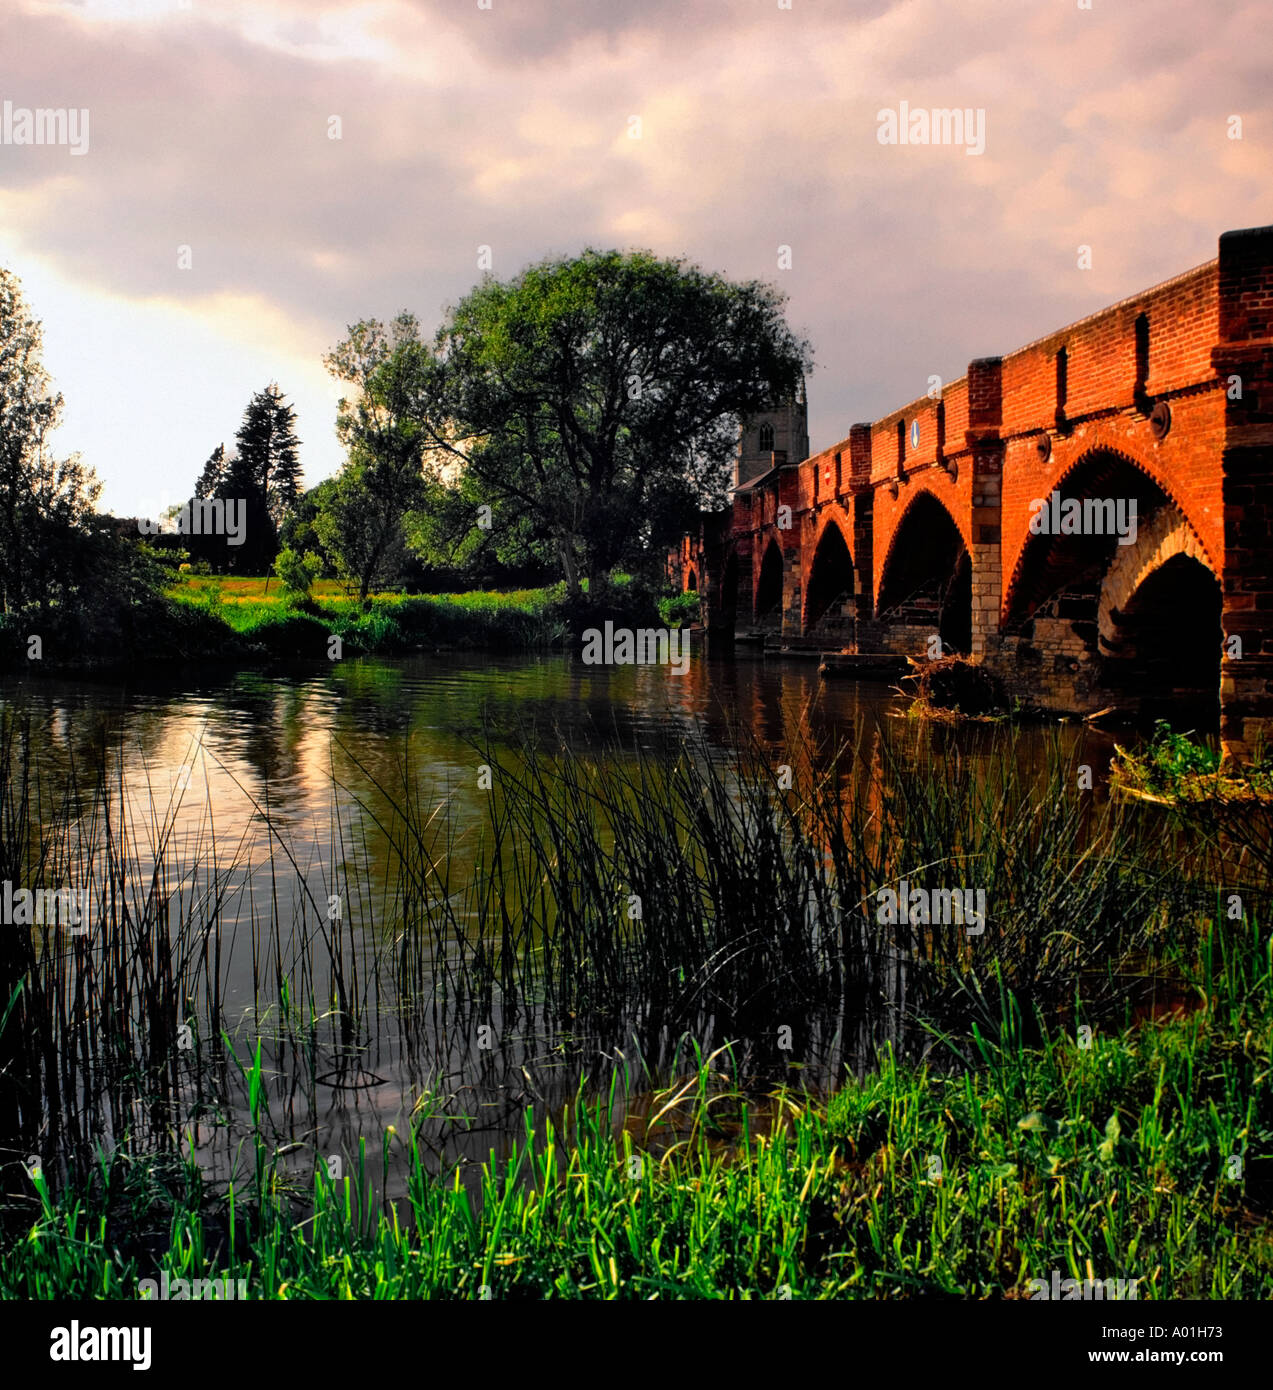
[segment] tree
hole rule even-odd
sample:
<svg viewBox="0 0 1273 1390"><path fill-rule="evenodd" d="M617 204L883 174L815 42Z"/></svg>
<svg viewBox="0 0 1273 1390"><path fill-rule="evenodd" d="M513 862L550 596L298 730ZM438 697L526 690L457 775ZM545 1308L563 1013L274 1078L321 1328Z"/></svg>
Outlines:
<svg viewBox="0 0 1273 1390"><path fill-rule="evenodd" d="M27 307L17 277L0 269L0 589L5 614L17 617L22 635L40 634L49 652L81 658L99 653L118 658L121 651L141 650L154 631L164 603L159 593L168 581L158 551L139 543L135 529L123 530L118 519L99 515L94 508L102 487L91 470L75 456L59 460L49 448L49 436L61 417L62 397L54 392L41 363L42 329Z"/></svg>
<svg viewBox="0 0 1273 1390"><path fill-rule="evenodd" d="M403 313L387 327L378 320L365 320L349 327L348 337L324 359L330 374L356 388L356 396L340 399L336 430L349 457L314 523L314 530L346 579L356 584L363 604L374 584L393 582L407 557L404 521L425 499L425 453L429 451L429 438L411 410L415 386L430 357L414 316Z"/></svg>
<svg viewBox="0 0 1273 1390"><path fill-rule="evenodd" d="M335 557L327 551L317 534L314 524L328 505L337 480L330 476L301 494L284 519L279 535L280 546L294 551L299 555L313 554L320 562L320 574L333 578L337 573Z"/></svg>
<svg viewBox="0 0 1273 1390"><path fill-rule="evenodd" d="M579 594L581 582L674 541L702 506L722 504L739 421L794 391L810 362L808 345L793 336L783 317L783 296L760 282L734 283L679 260L660 260L648 252L587 251L575 258L545 261L505 284L488 279L451 311L439 332L433 354L414 352L404 373L406 408L420 426L418 443L462 461L469 491L530 521L540 537L553 542L571 594Z"/></svg>
<svg viewBox="0 0 1273 1390"><path fill-rule="evenodd" d="M362 462L351 461L342 468L313 523L313 529L324 550L334 558L338 573L349 586L357 588L359 600L365 606L372 588L392 582L398 576L406 556L403 516L396 495L380 490L377 481L385 476Z"/></svg>
<svg viewBox="0 0 1273 1390"><path fill-rule="evenodd" d="M322 563L319 557L312 552L302 553L284 545L275 560L274 572L282 584L286 595L292 599L306 602L310 599L313 585L319 574Z"/></svg>
<svg viewBox="0 0 1273 1390"><path fill-rule="evenodd" d="M94 507L102 487L92 471L75 456L58 461L49 450L48 438L62 417L63 397L54 391L42 363L42 325L32 316L22 294L20 280L9 271L0 268L0 594L5 612L18 612L36 600L44 612L69 597L78 567L66 564L71 546L82 551L93 528Z"/></svg>
<svg viewBox="0 0 1273 1390"><path fill-rule="evenodd" d="M206 499L219 495L218 490L225 482L227 466L223 443L218 445L206 463L195 488L195 498Z"/></svg>
<svg viewBox="0 0 1273 1390"><path fill-rule="evenodd" d="M295 414L276 383L272 383L251 398L236 436L236 454L225 460L222 448L213 453L199 484L214 487L211 496L245 503L246 539L242 545L229 553L230 565L244 573L260 573L271 564L278 549L278 532L288 508L297 500L300 490L299 442L294 432Z"/></svg>

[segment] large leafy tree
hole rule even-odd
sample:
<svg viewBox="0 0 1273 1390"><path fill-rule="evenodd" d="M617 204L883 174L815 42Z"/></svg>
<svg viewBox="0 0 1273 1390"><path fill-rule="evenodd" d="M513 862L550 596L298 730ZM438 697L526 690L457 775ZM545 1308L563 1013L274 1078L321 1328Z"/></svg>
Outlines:
<svg viewBox="0 0 1273 1390"><path fill-rule="evenodd" d="M660 259L648 252L587 251L575 258L544 261L509 282L486 281L450 311L432 352L414 351L402 379L421 441L462 461L467 489L553 543L569 588L673 541L701 506L722 503L739 421L794 391L809 363L809 346L794 336L784 320L784 297L762 282L735 283L680 260Z"/></svg>
<svg viewBox="0 0 1273 1390"><path fill-rule="evenodd" d="M407 519L424 504L434 449L425 427L413 412L421 378L428 375L433 358L421 340L417 318L404 312L388 326L377 320L364 320L350 327L348 335L324 360L331 374L354 391L339 401L337 432L349 455L314 522L314 531L346 580L356 586L363 603L373 585L391 582L397 577L407 556Z"/></svg>

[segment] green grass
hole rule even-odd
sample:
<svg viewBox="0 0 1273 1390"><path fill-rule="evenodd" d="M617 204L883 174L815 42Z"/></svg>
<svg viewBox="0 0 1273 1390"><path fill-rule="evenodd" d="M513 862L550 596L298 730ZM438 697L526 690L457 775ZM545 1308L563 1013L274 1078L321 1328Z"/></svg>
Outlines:
<svg viewBox="0 0 1273 1390"><path fill-rule="evenodd" d="M828 1119L832 1131L865 1160L846 1193L867 1234L852 1241L859 1275L896 1292L1005 1293L1059 1268L1063 1278L1138 1278L1141 1298L1267 1298L1273 1290L1273 1159L1273 1107L1269 1093L1273 966L1269 935L1254 928L1215 926L1206 940L1187 1006L1171 1017L1093 1035L1088 1046L1061 1034L1028 1048L1009 1021L994 1041L976 1035L967 1068L953 1074L916 1073L885 1063L876 1075L832 1097Z"/></svg>
<svg viewBox="0 0 1273 1390"><path fill-rule="evenodd" d="M365 606L333 580L317 581L312 598L301 600L287 593L277 578L186 574L165 593L146 591L134 605L121 607L111 631L86 630L80 614L55 612L48 624L39 670L103 672L205 662L243 667L274 659L325 662L351 656L473 651L522 652L569 648L579 629L608 617L640 627L660 622L656 597L625 575L612 576L598 592L597 602L568 599L562 582L541 589L425 595L385 592L372 595ZM30 670L33 664L26 655L31 620L17 615L0 615L0 670Z"/></svg>
<svg viewBox="0 0 1273 1390"><path fill-rule="evenodd" d="M567 630L559 612L560 587L503 593L483 592L441 595L374 594L365 608L334 581L318 581L313 598L303 604L290 598L276 579L241 577L192 576L170 592L175 602L212 616L241 639L248 649L278 657L327 659L332 636L341 639L340 655L399 654L422 650L453 649L533 650L563 643Z"/></svg>
<svg viewBox="0 0 1273 1390"><path fill-rule="evenodd" d="M1081 793L1066 761L1023 773L1014 741L997 732L978 763L930 757L911 726L836 759L792 748L790 788L761 748L726 759L697 744L599 761L527 748L473 750L493 779L477 858L453 857L446 811L425 799L404 748L401 785L373 784L333 831L344 918L329 923L320 894L285 947L277 906L253 906L252 1024L220 994L237 865L200 832L193 842L218 870L214 893L195 893L157 812L157 870L134 848L145 829L96 797L92 778L51 803L23 732L7 720L0 755L0 875L37 888L63 880L107 887L94 934L61 952L20 931L0 937L1 1097L49 1168L38 1180L10 1168L0 1206L0 1291L19 1297L130 1295L140 1277L246 1278L252 1296L607 1297L1008 1295L1057 1268L1069 1276L1140 1278L1146 1296L1268 1297L1271 1275L1273 958L1245 886L1248 919L1216 912L1217 892L1242 885L1218 848ZM333 1185L306 1138L313 1111L272 1118L269 1102L307 1094L310 1057L397 1025L437 1057L438 1038L469 1038L498 1011L506 1035L546 1039L569 1026L579 1047L542 1046L519 1067L531 1094L579 1079L575 1105L528 1110L523 1142L461 1172L436 1157L466 1125L483 1060L470 1052L450 1096L426 1091L399 1134L371 1133ZM984 888L990 906L984 935L877 920L875 890L900 879ZM868 1061L862 1077L827 1099L776 1089L835 1035ZM683 1079L655 1097L597 1087L585 1059L618 1038L662 1080ZM202 1137L238 1144L234 1183L215 1185L179 1155L177 1130L195 1114ZM732 1047L692 1070L659 1052L660 1039L709 1036ZM348 852L373 818L384 839L375 880L360 880ZM380 1202L390 1165L408 1194L391 1209ZM1248 847L1267 871L1273 855L1258 837ZM197 1044L184 1054L175 1040L185 1020ZM111 1154L92 1152L102 1131L116 1136ZM278 827L278 865L294 852ZM268 1014L271 1034L241 1036Z"/></svg>
<svg viewBox="0 0 1273 1390"><path fill-rule="evenodd" d="M187 573L171 592L176 596L200 603L208 593L218 592L223 602L229 604L261 602L280 603L284 597L283 584L274 576L203 575ZM314 581L312 592L316 598L332 599L347 597L346 587L337 580L319 579ZM384 595L372 595L378 599Z"/></svg>
<svg viewBox="0 0 1273 1390"><path fill-rule="evenodd" d="M642 1099L639 1116L622 1125L623 1093L580 1099L559 1119L527 1112L524 1139L470 1174L430 1172L410 1131L361 1150L357 1171L332 1184L320 1164L310 1185L284 1179L282 1159L258 1134L243 1181L215 1194L194 1165L103 1162L93 1184L55 1198L41 1176L27 1182L30 1223L0 1254L0 1292L11 1298L131 1298L144 1277L245 1279L249 1298L900 1298L937 1293L977 1298L1023 1297L1034 1277L1137 1279L1139 1298L1267 1298L1273 1295L1270 1050L1273 1039L1273 952L1267 932L1215 927L1203 945L1194 976L1195 1008L1091 1040L1090 1048L1056 1034L1029 1048L1009 1006L998 1038L975 1035L968 1068L953 1073L901 1064L886 1051L877 1069L824 1101L788 1091L751 1102L734 1086L726 1055L702 1059L681 1084ZM366 1200L371 1180L394 1145L409 1153L408 1197L380 1210Z"/></svg>

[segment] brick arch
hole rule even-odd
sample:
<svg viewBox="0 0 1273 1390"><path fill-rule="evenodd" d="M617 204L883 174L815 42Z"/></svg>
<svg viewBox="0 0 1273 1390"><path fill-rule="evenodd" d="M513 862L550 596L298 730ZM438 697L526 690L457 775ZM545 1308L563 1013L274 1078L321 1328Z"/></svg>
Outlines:
<svg viewBox="0 0 1273 1390"><path fill-rule="evenodd" d="M1184 555L1198 562L1219 580L1200 537L1176 505L1172 503L1159 508L1146 526L1138 526L1136 543L1128 547L1119 546L1103 579L1098 610L1098 629L1103 646L1110 647L1117 638L1116 614L1123 610L1150 575L1177 555Z"/></svg>
<svg viewBox="0 0 1273 1390"><path fill-rule="evenodd" d="M1175 725L1214 727L1219 717L1222 679L1223 607L1221 583L1208 562L1198 536L1172 503L1165 503L1138 534L1133 546L1119 548L1107 569L1099 598L1097 626L1101 686L1117 702L1138 710L1142 718L1167 718Z"/></svg>
<svg viewBox="0 0 1273 1390"><path fill-rule="evenodd" d="M824 509L815 519L816 529L810 553L816 555L817 549L821 545L828 528L833 526L839 530L847 548L852 553L850 542L852 527L850 519L840 507Z"/></svg>
<svg viewBox="0 0 1273 1390"><path fill-rule="evenodd" d="M1106 458L1120 463L1141 474L1159 490L1190 528L1201 551L1207 568L1218 574L1217 560L1208 551L1200 529L1194 523L1182 496L1165 471L1117 444L1098 440L1084 449L1078 457L1067 463L1063 463L1052 477L1040 485L1038 492L1032 495L1047 497L1053 491L1064 491L1065 482L1098 459ZM1050 536L1033 536L1027 529L1024 540L1017 553L1011 575L1004 587L1001 614L1005 621L1011 617L1016 602L1024 568L1035 547L1056 540Z"/></svg>
<svg viewBox="0 0 1273 1390"><path fill-rule="evenodd" d="M876 597L876 618L892 623L909 647L923 636L925 642L935 633L940 635L944 651L970 652L972 645L972 575L971 554L966 534L945 502L932 489L918 489L899 517L882 567ZM920 507L932 520L903 547L898 541L920 523L916 512Z"/></svg>
<svg viewBox="0 0 1273 1390"><path fill-rule="evenodd" d="M902 531L913 508L922 497L928 496L945 511L958 532L966 550L971 554L972 550L970 531L941 496L922 479L907 485L912 494L893 524L887 548L880 566L876 585L877 593L882 592L886 575L895 550L898 536Z"/></svg>
<svg viewBox="0 0 1273 1390"><path fill-rule="evenodd" d="M774 535L762 535L758 548L758 558L753 554L752 579L753 588L752 599L753 622L759 624L764 617L771 621L775 612L781 628L784 594L783 587L787 564L786 553ZM776 565L770 558L775 552L777 557ZM773 598L776 587L776 604Z"/></svg>
<svg viewBox="0 0 1273 1390"><path fill-rule="evenodd" d="M828 607L842 593L847 593L850 602L856 596L857 580L850 538L852 531L846 519L831 514L824 517L809 551L809 560L803 590L802 632L809 633L828 616ZM842 549L848 563L847 588L836 592L827 592L828 578L824 568L819 567L819 560L827 561L827 553L824 549L824 542ZM852 628L851 616L847 623L833 619L833 625L838 628ZM838 538L838 542L831 540L832 531Z"/></svg>

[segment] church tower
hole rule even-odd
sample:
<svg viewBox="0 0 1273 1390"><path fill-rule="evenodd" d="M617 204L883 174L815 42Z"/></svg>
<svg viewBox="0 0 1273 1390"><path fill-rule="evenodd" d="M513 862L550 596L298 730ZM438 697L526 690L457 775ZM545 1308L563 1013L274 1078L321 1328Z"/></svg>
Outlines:
<svg viewBox="0 0 1273 1390"><path fill-rule="evenodd" d="M784 456L789 463L802 461L809 456L809 447L805 383L802 377L794 397L771 409L757 414L740 433L739 445L735 463L734 487L738 487L760 477L774 465L774 453Z"/></svg>

